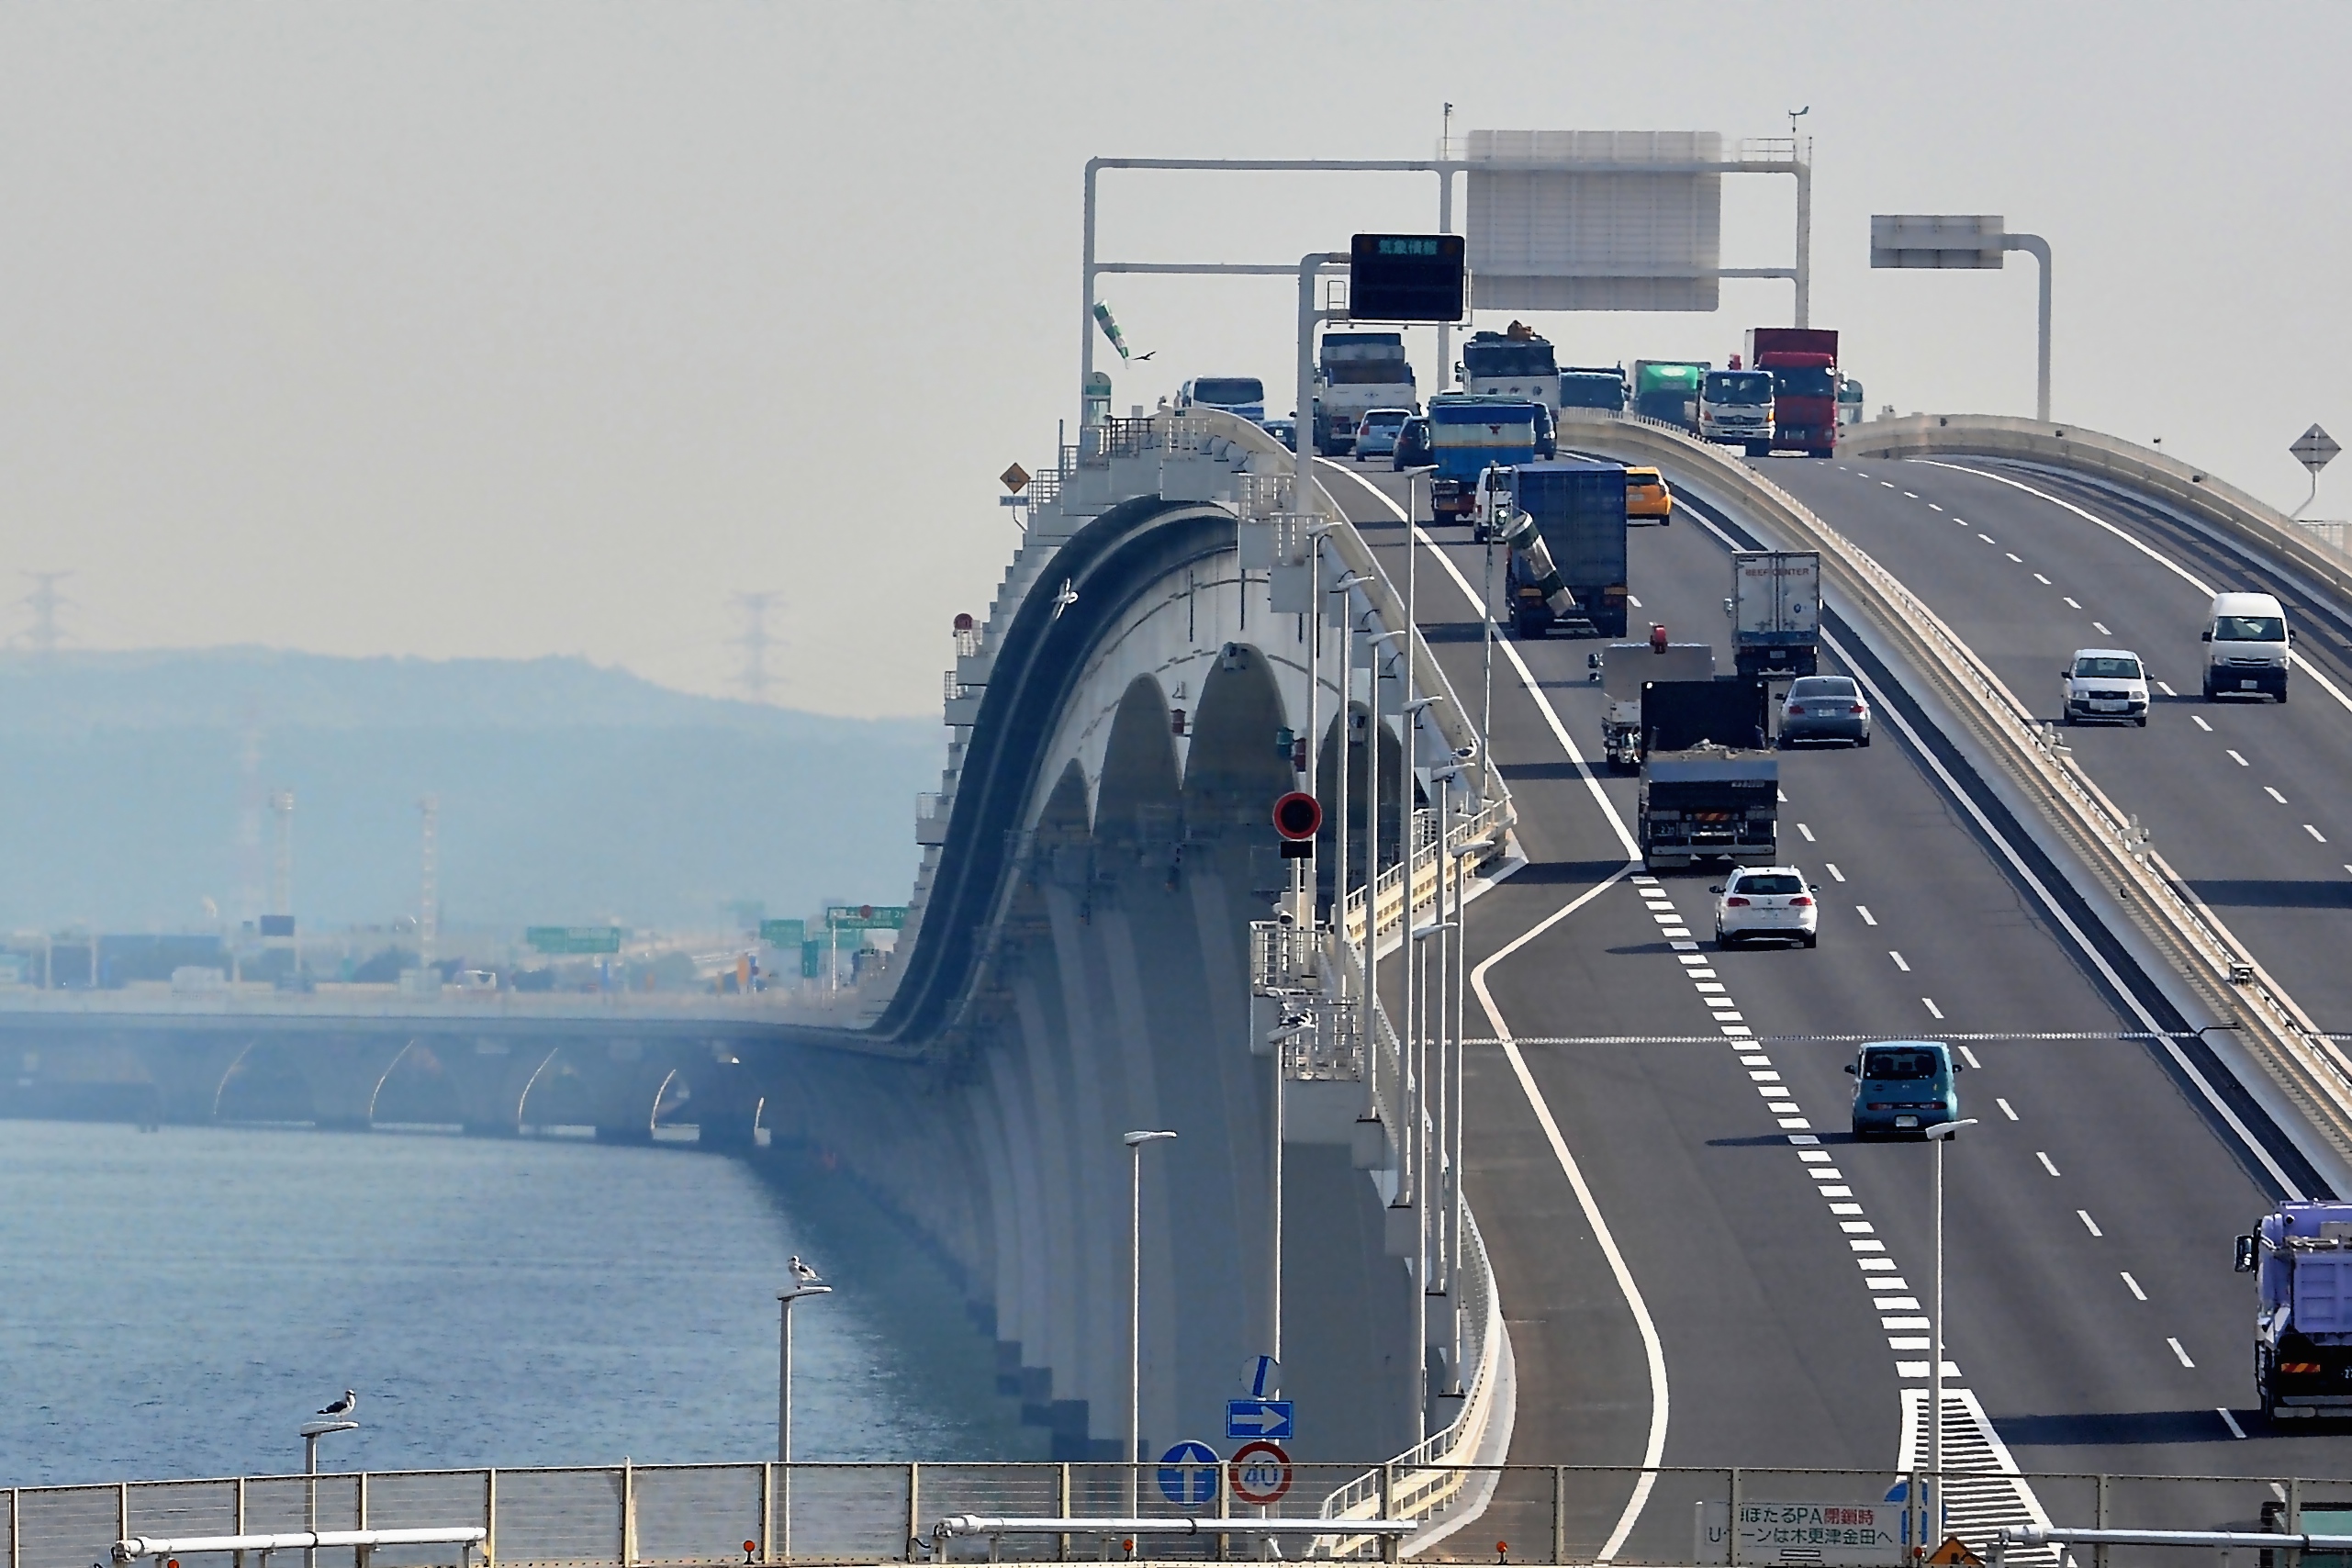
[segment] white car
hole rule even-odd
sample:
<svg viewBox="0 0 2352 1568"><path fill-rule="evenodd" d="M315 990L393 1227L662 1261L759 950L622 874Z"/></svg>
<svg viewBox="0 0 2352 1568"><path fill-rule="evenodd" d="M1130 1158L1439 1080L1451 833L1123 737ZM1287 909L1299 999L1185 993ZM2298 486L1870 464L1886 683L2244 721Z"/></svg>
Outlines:
<svg viewBox="0 0 2352 1568"><path fill-rule="evenodd" d="M1719 947L1729 947L1752 938L1785 938L1809 948L1816 946L1818 924L1817 890L1794 866L1744 868L1734 871L1725 884L1709 890L1716 894L1715 939Z"/></svg>
<svg viewBox="0 0 2352 1568"><path fill-rule="evenodd" d="M2148 721L2150 699L2146 673L2138 655L2125 649L2078 649L2062 673L2063 681L2061 722L2067 724L2098 720L2134 723L2145 727Z"/></svg>

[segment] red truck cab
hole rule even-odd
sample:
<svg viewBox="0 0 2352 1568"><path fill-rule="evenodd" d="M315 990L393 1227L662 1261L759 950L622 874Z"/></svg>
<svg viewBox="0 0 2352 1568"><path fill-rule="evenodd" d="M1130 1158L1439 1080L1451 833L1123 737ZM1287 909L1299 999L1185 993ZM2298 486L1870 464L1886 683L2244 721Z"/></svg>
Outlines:
<svg viewBox="0 0 2352 1568"><path fill-rule="evenodd" d="M1774 374L1775 412L1771 451L1798 451L1815 457L1831 457L1835 438L1838 373L1838 334L1835 330L1757 328L1746 333L1746 364Z"/></svg>

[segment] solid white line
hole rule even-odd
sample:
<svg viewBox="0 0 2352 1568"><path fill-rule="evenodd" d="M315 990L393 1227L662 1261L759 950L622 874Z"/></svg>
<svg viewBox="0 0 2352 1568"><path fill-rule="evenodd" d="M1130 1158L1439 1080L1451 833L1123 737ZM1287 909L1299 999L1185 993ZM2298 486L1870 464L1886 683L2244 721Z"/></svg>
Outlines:
<svg viewBox="0 0 2352 1568"><path fill-rule="evenodd" d="M2087 1210L2078 1209L2078 1216L2094 1238L2103 1237L2103 1233Z"/></svg>
<svg viewBox="0 0 2352 1568"><path fill-rule="evenodd" d="M2090 522L2115 536L2192 587L2200 594L2210 599L2215 590L2193 574L2118 526L2073 503L2002 475L1952 463L1921 460L1932 465L1982 476L2032 495ZM2352 698L2300 654L2290 653L2290 663L2318 682L2340 705L2352 711Z"/></svg>
<svg viewBox="0 0 2352 1568"><path fill-rule="evenodd" d="M2130 1271L2122 1271L2121 1277L2136 1300L2145 1303L2149 1298Z"/></svg>
<svg viewBox="0 0 2352 1568"><path fill-rule="evenodd" d="M1866 906L1857 904L1855 907L1858 913L1866 925L1876 927L1878 923Z"/></svg>
<svg viewBox="0 0 2352 1568"><path fill-rule="evenodd" d="M2178 1359L2181 1366L2188 1369L2194 1369L2195 1363L2185 1350L2177 1338L2167 1337L2167 1342Z"/></svg>
<svg viewBox="0 0 2352 1568"><path fill-rule="evenodd" d="M1620 880L1641 870L1640 860L1634 859L1493 953L1473 969L1470 979L1495 1036L1506 1041L1503 1050L1540 1125L1631 1313L1643 1344L1652 1394L1652 1409L1641 1474L1620 1517L1596 1560L1613 1560L1633 1529L1655 1484L1668 1428L1669 1393L1662 1340L1641 1294L1589 1187L1486 984L1487 971ZM1547 720L1556 738L1617 832L1629 856L1639 856L1639 846L1510 641L1496 638ZM1427 545L1475 610L1484 609L1465 577L1424 531L1415 526L1414 539ZM1400 521L1407 521L1401 508L1365 479L1327 460L1323 465L1356 480Z"/></svg>
<svg viewBox="0 0 2352 1568"><path fill-rule="evenodd" d="M2242 1440L2246 1439L2246 1434L2231 1411L2226 1407L2216 1407L2216 1411L2230 1430L2234 1438Z"/></svg>
<svg viewBox="0 0 2352 1568"><path fill-rule="evenodd" d="M2036 1150L2036 1158L2050 1176L2058 1177L2060 1173L2046 1152Z"/></svg>
<svg viewBox="0 0 2352 1568"><path fill-rule="evenodd" d="M2006 1099L1997 1097L1995 1103L2007 1118L2014 1122L2019 1120L2017 1114Z"/></svg>

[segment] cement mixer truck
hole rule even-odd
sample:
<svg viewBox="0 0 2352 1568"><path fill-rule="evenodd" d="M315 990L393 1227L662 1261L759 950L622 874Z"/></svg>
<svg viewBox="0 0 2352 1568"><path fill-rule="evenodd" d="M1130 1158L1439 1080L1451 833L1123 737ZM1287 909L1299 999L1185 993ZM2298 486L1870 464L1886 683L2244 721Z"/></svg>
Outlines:
<svg viewBox="0 0 2352 1568"><path fill-rule="evenodd" d="M1506 603L1515 634L1523 639L1542 637L1557 625L1577 634L1623 637L1627 625L1628 566L1624 465L1585 459L1518 464L1511 476L1511 494L1517 511L1504 526L1503 536L1510 547L1506 580Z"/></svg>

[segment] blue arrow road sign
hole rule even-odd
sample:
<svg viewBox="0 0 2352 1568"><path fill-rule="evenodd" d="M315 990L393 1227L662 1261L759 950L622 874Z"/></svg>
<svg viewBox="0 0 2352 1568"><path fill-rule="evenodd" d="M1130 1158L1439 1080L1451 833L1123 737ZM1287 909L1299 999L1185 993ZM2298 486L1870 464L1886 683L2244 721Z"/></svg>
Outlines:
<svg viewBox="0 0 2352 1568"><path fill-rule="evenodd" d="M1226 1403L1226 1437L1232 1439L1291 1439L1294 1435L1294 1402L1282 1399L1230 1399Z"/></svg>
<svg viewBox="0 0 2352 1568"><path fill-rule="evenodd" d="M1198 1506L1211 1501L1215 1495L1220 1458L1208 1445L1194 1439L1177 1443L1163 1453L1157 1474L1158 1484L1167 1501L1177 1506Z"/></svg>

